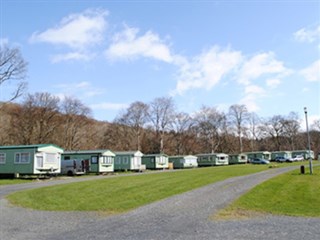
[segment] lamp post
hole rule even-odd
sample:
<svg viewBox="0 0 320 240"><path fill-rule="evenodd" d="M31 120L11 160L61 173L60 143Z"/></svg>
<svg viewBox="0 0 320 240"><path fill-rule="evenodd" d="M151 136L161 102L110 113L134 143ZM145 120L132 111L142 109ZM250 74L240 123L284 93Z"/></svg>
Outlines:
<svg viewBox="0 0 320 240"><path fill-rule="evenodd" d="M305 117L306 121L306 125L307 135L308 141L309 161L310 174L313 174L312 163L311 152L310 141L310 137L308 125L307 110L307 109L305 106L304 109Z"/></svg>

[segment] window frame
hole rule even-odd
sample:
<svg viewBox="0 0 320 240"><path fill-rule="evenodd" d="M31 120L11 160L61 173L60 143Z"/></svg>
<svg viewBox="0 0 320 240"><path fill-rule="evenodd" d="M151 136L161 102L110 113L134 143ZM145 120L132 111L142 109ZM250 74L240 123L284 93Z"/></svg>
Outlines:
<svg viewBox="0 0 320 240"><path fill-rule="evenodd" d="M6 164L6 153L1 152L0 154L0 164ZM1 160L2 158L3 160L2 162Z"/></svg>
<svg viewBox="0 0 320 240"><path fill-rule="evenodd" d="M17 152L15 153L14 164L30 164L31 159L31 155L30 152ZM28 160L24 162L22 162L22 155L28 155ZM18 157L18 162L17 159L17 155Z"/></svg>

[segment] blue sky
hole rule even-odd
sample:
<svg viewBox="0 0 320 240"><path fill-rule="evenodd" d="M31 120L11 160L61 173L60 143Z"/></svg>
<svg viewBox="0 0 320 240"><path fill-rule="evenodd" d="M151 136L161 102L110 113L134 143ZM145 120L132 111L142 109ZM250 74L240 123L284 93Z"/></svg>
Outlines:
<svg viewBox="0 0 320 240"><path fill-rule="evenodd" d="M170 96L174 99L178 111L183 111L191 114L200 109L202 105L213 106L226 112L232 104L245 104L252 111L263 117L271 117L275 115L287 115L292 111L297 112L303 118L303 107L307 106L310 119L320 119L320 1L301 0L243 1L195 1L147 1L94 1L1 0L0 41L20 48L23 56L28 63L28 93L49 92L58 96L68 95L76 97L93 110L94 119L112 121L120 111L134 101L151 102L154 98ZM2 86L1 93L3 99L12 86Z"/></svg>

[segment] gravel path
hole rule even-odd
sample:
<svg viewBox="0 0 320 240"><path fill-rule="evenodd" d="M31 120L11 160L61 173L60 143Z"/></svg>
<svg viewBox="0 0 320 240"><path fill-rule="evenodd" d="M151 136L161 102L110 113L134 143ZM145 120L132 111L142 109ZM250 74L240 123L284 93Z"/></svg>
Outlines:
<svg viewBox="0 0 320 240"><path fill-rule="evenodd" d="M137 240L176 239L186 240L203 239L221 239L225 240L232 239L270 239L311 240L320 239L320 218L301 218L269 215L243 220L213 221L208 218L236 198L261 182L294 168L295 167L272 169L267 171L246 176L232 178L150 204L124 214L112 216L102 216L92 212L60 212L38 211L11 206L3 197L10 191L8 187L0 188L0 239L8 240L19 239L46 239L51 240L70 239L89 240L98 239L118 240L127 239Z"/></svg>

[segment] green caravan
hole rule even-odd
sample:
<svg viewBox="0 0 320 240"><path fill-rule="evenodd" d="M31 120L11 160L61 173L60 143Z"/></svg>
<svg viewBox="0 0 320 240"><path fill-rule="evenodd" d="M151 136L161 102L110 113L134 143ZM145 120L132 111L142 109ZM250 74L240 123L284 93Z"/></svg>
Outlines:
<svg viewBox="0 0 320 240"><path fill-rule="evenodd" d="M245 154L247 155L249 162L254 159L257 158L258 158L270 161L271 159L271 152L267 151L260 151L256 152L246 152Z"/></svg>
<svg viewBox="0 0 320 240"><path fill-rule="evenodd" d="M271 152L271 161L275 161L277 157L283 157L285 159L292 159L292 152L290 151L273 151L275 152Z"/></svg>
<svg viewBox="0 0 320 240"><path fill-rule="evenodd" d="M248 158L246 154L241 153L239 154L229 154L229 164L244 164L248 162Z"/></svg>
<svg viewBox="0 0 320 240"><path fill-rule="evenodd" d="M140 171L145 170L145 165L142 164L142 159L143 153L140 151L124 151L120 152L115 152L115 156L114 169L116 171Z"/></svg>
<svg viewBox="0 0 320 240"><path fill-rule="evenodd" d="M62 155L62 161L73 159L74 160L83 160L89 166L86 166L87 172L92 173L100 174L104 173L113 172L114 170L114 161L115 155L112 151L108 150L80 150L78 151L65 151Z"/></svg>
<svg viewBox="0 0 320 240"><path fill-rule="evenodd" d="M197 154L198 162L198 166L200 167L213 166L224 165L228 165L229 163L229 157L227 154L221 153L206 153L202 154Z"/></svg>
<svg viewBox="0 0 320 240"><path fill-rule="evenodd" d="M305 158L303 159L309 159L309 150L296 150L292 151L292 157L297 157L295 156L301 155ZM315 158L314 153L314 151L310 150L310 156L313 160Z"/></svg>
<svg viewBox="0 0 320 240"><path fill-rule="evenodd" d="M173 168L175 169L190 168L194 168L198 166L197 157L198 156L188 155L186 156L169 156L169 163L173 163Z"/></svg>
<svg viewBox="0 0 320 240"><path fill-rule="evenodd" d="M33 145L26 145L4 146L0 146L0 175L14 175L17 177L21 175L39 175L56 174L60 173L61 169L61 156L63 149L55 145L51 144L37 144Z"/></svg>
<svg viewBox="0 0 320 240"><path fill-rule="evenodd" d="M142 165L143 163L146 167L146 169L155 169L153 170L162 169L167 169L169 166L168 155L167 155L163 153L158 153L160 154L147 154L142 156Z"/></svg>

